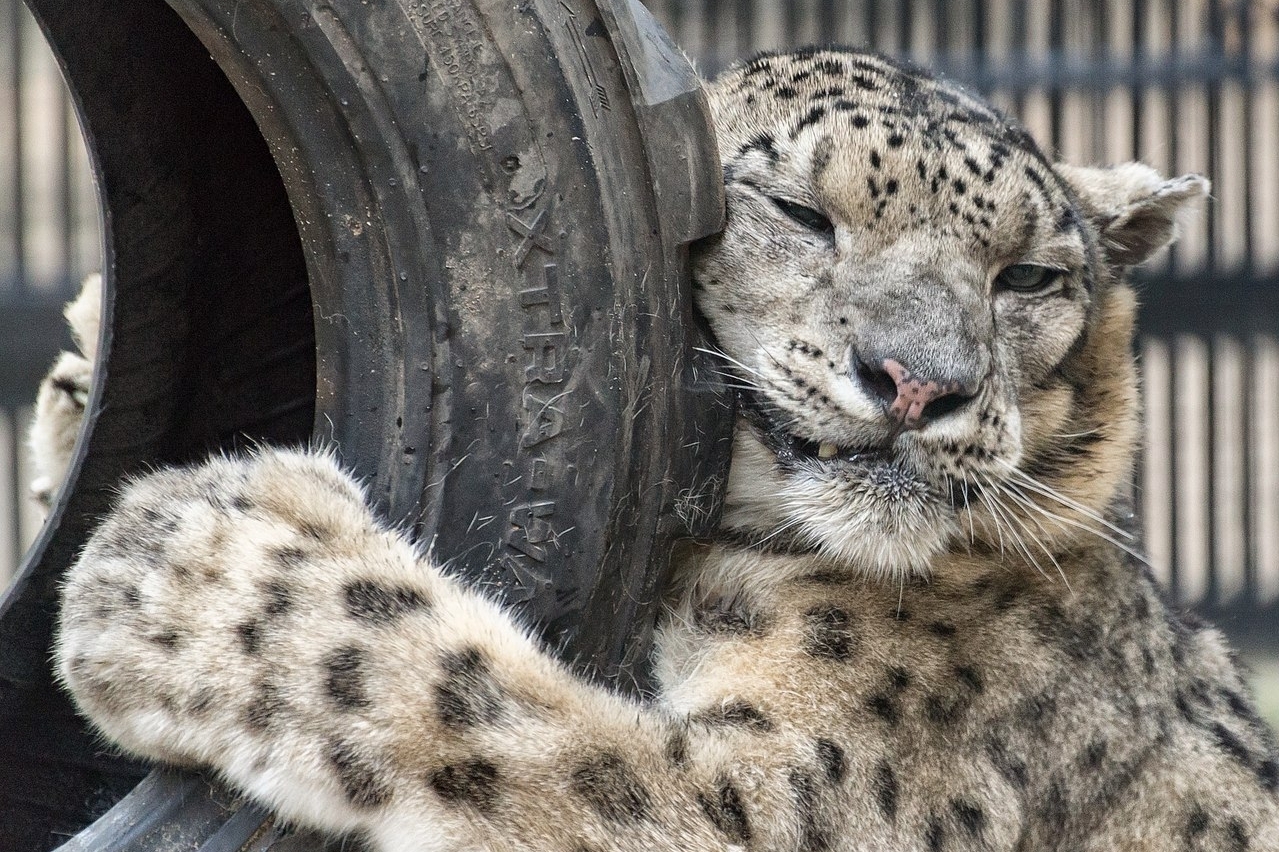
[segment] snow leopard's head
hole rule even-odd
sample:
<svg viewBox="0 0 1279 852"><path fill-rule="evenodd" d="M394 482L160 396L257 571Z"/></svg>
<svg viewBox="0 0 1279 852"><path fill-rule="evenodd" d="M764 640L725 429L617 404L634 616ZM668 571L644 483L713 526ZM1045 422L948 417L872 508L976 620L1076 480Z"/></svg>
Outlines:
<svg viewBox="0 0 1279 852"><path fill-rule="evenodd" d="M1105 533L1102 516L1128 476L1137 427L1137 387L1131 345L1135 302L1122 274L1172 239L1177 211L1206 192L1207 181L1194 175L1167 181L1140 163L1098 170L1050 163L1024 129L961 87L875 55L827 50L760 56L723 74L709 90L727 186L727 226L697 248L694 260L698 304L710 322L743 399L724 525L755 540L819 551L888 578L926 572L935 556L953 547L1000 548L1050 566L1045 552L1089 526Z"/></svg>

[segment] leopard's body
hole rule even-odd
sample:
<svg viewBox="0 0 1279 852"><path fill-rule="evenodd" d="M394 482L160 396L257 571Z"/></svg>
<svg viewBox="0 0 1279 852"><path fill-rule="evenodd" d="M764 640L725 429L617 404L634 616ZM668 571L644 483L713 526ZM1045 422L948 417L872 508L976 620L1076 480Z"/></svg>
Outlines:
<svg viewBox="0 0 1279 852"><path fill-rule="evenodd" d="M1102 170L1051 165L1022 130L958 87L865 53L808 51L756 59L728 73L711 88L728 192L728 227L696 253L698 301L745 390L722 534L682 557L657 634L657 694L641 704L582 681L546 655L500 607L451 580L371 514L359 488L324 455L274 451L153 474L129 485L68 576L57 655L58 670L80 707L107 737L134 754L209 768L291 820L333 832L362 832L378 850L1006 850L1279 850L1279 770L1274 745L1218 632L1174 612L1133 554L1125 505L1137 425L1132 296L1121 275L1171 238L1175 212L1206 188L1195 176L1166 181L1141 165Z"/></svg>

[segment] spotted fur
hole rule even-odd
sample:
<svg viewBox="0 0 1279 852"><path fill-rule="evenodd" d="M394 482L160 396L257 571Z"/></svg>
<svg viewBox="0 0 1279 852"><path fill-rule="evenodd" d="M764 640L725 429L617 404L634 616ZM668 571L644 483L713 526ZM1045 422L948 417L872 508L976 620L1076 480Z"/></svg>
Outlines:
<svg viewBox="0 0 1279 852"><path fill-rule="evenodd" d="M453 581L369 512L361 489L325 455L272 450L149 475L128 485L67 576L57 651L58 672L79 706L110 741L149 759L209 768L295 822L335 833L362 832L377 850L526 849L1080 852L1279 849L1279 772L1274 745L1217 631L1176 613L1132 554L1125 498L1137 425L1132 296L1122 273L1170 239L1176 211L1206 189L1199 177L1165 180L1141 165L1089 170L1050 163L1021 128L957 86L869 54L818 50L759 57L729 72L711 88L728 193L728 227L696 250L697 298L745 392L723 534L682 555L657 634L658 694L641 704L572 677L495 604Z"/></svg>

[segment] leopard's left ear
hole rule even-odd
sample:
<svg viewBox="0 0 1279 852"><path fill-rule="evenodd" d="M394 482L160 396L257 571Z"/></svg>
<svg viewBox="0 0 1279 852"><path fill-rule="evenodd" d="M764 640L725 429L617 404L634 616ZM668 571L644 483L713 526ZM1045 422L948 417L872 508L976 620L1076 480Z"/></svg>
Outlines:
<svg viewBox="0 0 1279 852"><path fill-rule="evenodd" d="M1079 167L1061 163L1055 164L1054 169L1076 192L1083 207L1083 212L1096 226L1101 237L1102 248L1111 263L1128 266L1140 263L1174 239L1178 214L1208 193L1211 184L1201 175L1191 174L1167 180L1154 169L1141 163L1132 162L1108 168Z"/></svg>

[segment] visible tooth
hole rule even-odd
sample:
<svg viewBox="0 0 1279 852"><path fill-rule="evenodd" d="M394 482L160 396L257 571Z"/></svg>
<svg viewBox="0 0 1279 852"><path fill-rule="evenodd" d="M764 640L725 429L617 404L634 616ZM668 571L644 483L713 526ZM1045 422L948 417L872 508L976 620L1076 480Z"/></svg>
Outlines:
<svg viewBox="0 0 1279 852"><path fill-rule="evenodd" d="M838 453L838 447L834 444L829 442L820 444L817 455L819 459L829 459L835 457Z"/></svg>

